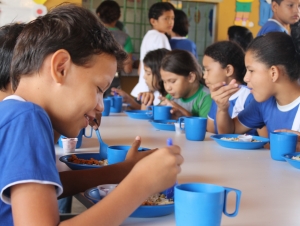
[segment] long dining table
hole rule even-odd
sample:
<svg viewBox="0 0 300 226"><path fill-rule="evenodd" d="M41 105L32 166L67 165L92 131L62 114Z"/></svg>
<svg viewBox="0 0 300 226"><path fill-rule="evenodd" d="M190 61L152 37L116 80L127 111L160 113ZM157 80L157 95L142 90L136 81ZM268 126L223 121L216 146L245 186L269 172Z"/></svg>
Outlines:
<svg viewBox="0 0 300 226"><path fill-rule="evenodd" d="M137 135L141 136L142 142L141 147L153 148L162 147L166 145L167 138L172 138L174 143L181 147L184 160L182 167L182 171L178 176L178 183L196 182L214 184L238 189L242 192L239 212L236 217L230 218L223 214L221 225L226 226L296 226L300 225L300 185L300 171L292 167L286 162L275 161L271 159L269 150L265 149L246 150L238 149L231 149L222 147L209 137L213 134L207 133L204 141L190 141L185 139L185 134L178 134L173 131L156 130L147 120L139 120L130 118L124 113L118 114L112 114L107 117L102 117L100 131L103 141L109 145L131 145ZM136 225L147 226L151 225L164 226L176 226L174 213L169 215L155 218L135 218L129 217L121 225L132 226ZM83 138L81 149L76 149L75 153L80 153L99 152L99 142L94 132L92 138ZM59 161L59 157L65 154L62 148L56 145L56 153L57 167L59 171L70 170L65 164ZM235 196L229 193L229 201L227 205L229 212L234 210ZM84 204L90 202L80 193L77 198Z"/></svg>

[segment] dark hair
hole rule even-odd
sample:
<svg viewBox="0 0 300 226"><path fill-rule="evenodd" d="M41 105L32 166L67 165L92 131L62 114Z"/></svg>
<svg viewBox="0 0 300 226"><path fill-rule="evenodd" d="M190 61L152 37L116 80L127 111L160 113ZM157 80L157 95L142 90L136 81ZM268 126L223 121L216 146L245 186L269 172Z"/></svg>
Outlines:
<svg viewBox="0 0 300 226"><path fill-rule="evenodd" d="M235 79L243 84L244 84L243 78L244 78L246 71L244 60L244 56L245 56L244 52L240 46L234 42L228 41L221 41L213 44L209 46L205 49L204 54L205 55L212 58L212 59L220 64L223 69L227 67L227 65L232 65L234 69L234 73Z"/></svg>
<svg viewBox="0 0 300 226"><path fill-rule="evenodd" d="M235 26L230 26L228 29L228 36L230 41L234 41L235 42L242 47L244 51L245 51L250 42L253 40L253 35L251 31L245 27L239 26L237 26L233 25Z"/></svg>
<svg viewBox="0 0 300 226"><path fill-rule="evenodd" d="M157 2L152 5L149 10L148 17L149 20L153 18L153 19L157 20L165 11L175 10L175 8L171 3L167 2Z"/></svg>
<svg viewBox="0 0 300 226"><path fill-rule="evenodd" d="M283 0L272 0L272 2L276 2L279 6Z"/></svg>
<svg viewBox="0 0 300 226"><path fill-rule="evenodd" d="M164 96L168 93L165 90L162 79L161 80L160 68L163 57L170 51L164 48L160 48L162 49L158 49L151 51L149 51L145 56L143 60L144 65L145 65L150 68L154 79L152 79L152 85L155 89L159 91L162 96Z"/></svg>
<svg viewBox="0 0 300 226"><path fill-rule="evenodd" d="M205 85L202 74L202 70L201 67L194 56L190 52L183 50L175 49L166 54L161 63L161 69L181 76L188 77L192 71L196 76L196 80L198 80L201 84Z"/></svg>
<svg viewBox="0 0 300 226"><path fill-rule="evenodd" d="M0 30L0 63L1 61L0 68L0 89L1 91L5 91L7 86L10 82L10 68L13 55L13 51L18 37L19 35L22 31L25 26L25 24L12 23L1 27Z"/></svg>
<svg viewBox="0 0 300 226"><path fill-rule="evenodd" d="M64 49L69 52L72 62L79 66L88 66L89 62L94 55L99 55L103 53L114 56L118 63L118 67L122 65L127 56L120 45L115 40L109 30L105 28L96 16L88 10L73 4L64 4L55 8L44 16L38 18L26 25L18 39L14 52L11 70L13 88L15 91L21 76L26 76L39 71L46 57L50 54L55 52L60 49Z"/></svg>
<svg viewBox="0 0 300 226"><path fill-rule="evenodd" d="M259 37L255 38L250 44L246 52L251 52L256 60L261 62L270 68L272 66L283 66L285 70L291 81L295 81L299 79L300 73L300 54L296 52L296 48L299 51L300 46L299 45L300 40L299 37L299 31L293 29L292 35L296 42L293 42L292 36L290 36L284 32L271 32ZM295 35L298 34L298 36Z"/></svg>
<svg viewBox="0 0 300 226"><path fill-rule="evenodd" d="M184 11L176 9L177 10L174 10L175 19L174 20L174 26L172 30L177 34L183 37L187 36L187 35L189 31L189 22L186 13Z"/></svg>
<svg viewBox="0 0 300 226"><path fill-rule="evenodd" d="M101 21L106 24L111 24L111 23L116 21L119 20L119 19L121 15L121 11L120 7L118 3L114 1L110 1L106 0L107 1L103 1L98 7L97 6L96 13L100 15L98 15Z"/></svg>

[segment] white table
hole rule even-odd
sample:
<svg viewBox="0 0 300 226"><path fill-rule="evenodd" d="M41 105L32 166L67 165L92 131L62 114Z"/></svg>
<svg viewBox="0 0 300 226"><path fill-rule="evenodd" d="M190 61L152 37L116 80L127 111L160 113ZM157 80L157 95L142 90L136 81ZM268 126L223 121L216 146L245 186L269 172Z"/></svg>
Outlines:
<svg viewBox="0 0 300 226"><path fill-rule="evenodd" d="M300 171L292 167L287 162L280 162L272 160L268 150L264 149L254 150L245 150L229 149L221 147L214 141L209 138L210 134L207 134L205 141L199 142L187 141L184 134L178 134L168 131L157 131L148 121L132 119L123 114L115 114L108 117L103 117L100 129L102 138L108 145L114 145L118 144L131 145L136 135L142 136L142 146L152 148L166 146L166 138L172 138L174 144L179 145L182 149L182 154L185 160L182 166L182 171L178 178L178 183L194 182L209 183L236 188L242 191L241 201L239 213L236 217L230 218L223 215L222 220L222 226L286 226L296 226L300 225ZM175 220L174 213L170 215L156 218L129 218L121 225L144 225L171 226L175 225ZM96 152L100 149L98 141L94 133L93 139L84 138L80 149L76 149L77 153L90 152ZM63 155L63 150L57 146L56 149L57 157L57 167L61 171L70 169L58 160L59 156ZM233 201L228 203L229 210L234 210ZM234 196L233 194L229 196L233 200Z"/></svg>

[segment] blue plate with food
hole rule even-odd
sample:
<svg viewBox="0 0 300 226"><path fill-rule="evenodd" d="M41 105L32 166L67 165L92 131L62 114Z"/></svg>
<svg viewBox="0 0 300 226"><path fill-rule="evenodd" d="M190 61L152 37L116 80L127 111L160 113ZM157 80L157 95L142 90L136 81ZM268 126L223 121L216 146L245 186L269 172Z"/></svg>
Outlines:
<svg viewBox="0 0 300 226"><path fill-rule="evenodd" d="M295 153L291 154L287 154L283 156L283 157L289 164L295 168L300 169L300 153Z"/></svg>
<svg viewBox="0 0 300 226"><path fill-rule="evenodd" d="M148 120L153 119L153 116L152 111L148 110L126 110L125 112L130 118L137 119Z"/></svg>
<svg viewBox="0 0 300 226"><path fill-rule="evenodd" d="M157 194L150 197L139 207L130 215L130 217L145 218L158 217L168 215L173 213L174 211L174 201L170 200L165 201L165 199L158 196L161 194ZM96 203L101 200L101 197L99 191L97 187L96 187L89 189L84 192L84 196L90 200L94 203ZM154 201L158 200L160 201L157 201L157 205ZM171 203L169 204L164 204L166 203ZM159 197L159 199L156 198Z"/></svg>
<svg viewBox="0 0 300 226"><path fill-rule="evenodd" d="M264 137L248 135L230 134L219 134L215 135L212 135L211 138L217 142L220 145L227 148L238 149L247 149L245 150L252 149L258 149L263 148L263 146L269 142L269 139Z"/></svg>
<svg viewBox="0 0 300 226"><path fill-rule="evenodd" d="M150 122L156 129L160 130L175 131L175 127L174 123L178 122L175 120L150 120Z"/></svg>
<svg viewBox="0 0 300 226"><path fill-rule="evenodd" d="M59 160L67 165L70 169L74 170L78 170L95 168L99 168L104 166L107 165L107 161L108 160L100 159L99 153L86 153L84 154L71 154L63 156L60 157Z"/></svg>

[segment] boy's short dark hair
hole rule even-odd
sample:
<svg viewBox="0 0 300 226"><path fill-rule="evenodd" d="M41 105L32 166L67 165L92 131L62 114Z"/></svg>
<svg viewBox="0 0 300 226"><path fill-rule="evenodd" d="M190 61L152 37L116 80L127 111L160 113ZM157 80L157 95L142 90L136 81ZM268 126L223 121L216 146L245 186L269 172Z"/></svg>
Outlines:
<svg viewBox="0 0 300 226"><path fill-rule="evenodd" d="M99 55L103 53L115 56L119 67L123 63L127 56L120 45L115 40L109 30L105 28L96 16L87 9L71 4L64 4L55 8L44 16L38 18L26 25L19 37L15 48L11 67L11 71L13 90L17 88L21 76L30 75L39 71L46 57L51 54L61 49L68 51L74 64L87 67L89 62L94 55Z"/></svg>
<svg viewBox="0 0 300 226"><path fill-rule="evenodd" d="M120 20L119 19L121 15L121 11L120 7L118 3L114 1L107 0L105 1L104 1L97 7L96 12L102 22L106 24L110 24L118 20Z"/></svg>
<svg viewBox="0 0 300 226"><path fill-rule="evenodd" d="M10 82L10 67L13 55L13 51L18 37L21 32L25 26L25 24L12 23L1 27L0 30L0 63L1 61L0 70L0 90L5 91L7 86Z"/></svg>
<svg viewBox="0 0 300 226"><path fill-rule="evenodd" d="M187 36L189 31L189 23L188 18L185 12L181 10L175 9L174 12L175 17L174 21L173 32L174 32L183 37Z"/></svg>
<svg viewBox="0 0 300 226"><path fill-rule="evenodd" d="M153 18L153 19L157 20L165 11L175 10L175 8L171 3L167 2L157 2L152 5L149 10L148 17L149 20Z"/></svg>
<svg viewBox="0 0 300 226"><path fill-rule="evenodd" d="M242 47L243 50L245 51L248 46L253 39L253 35L251 31L247 28L246 27L233 25L228 28L228 36L229 40L235 42Z"/></svg>
<svg viewBox="0 0 300 226"><path fill-rule="evenodd" d="M272 2L276 2L279 6L283 0L272 0Z"/></svg>

